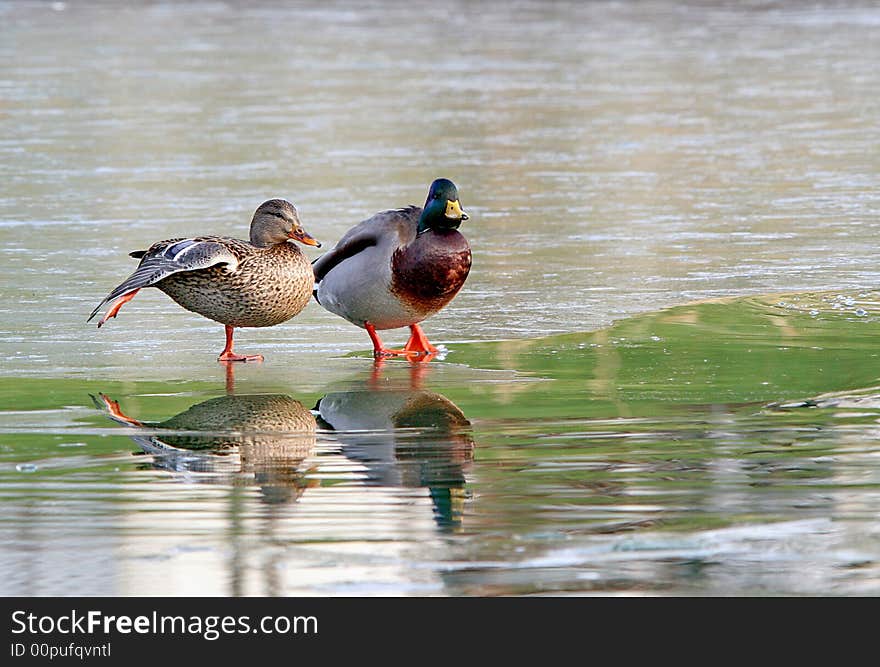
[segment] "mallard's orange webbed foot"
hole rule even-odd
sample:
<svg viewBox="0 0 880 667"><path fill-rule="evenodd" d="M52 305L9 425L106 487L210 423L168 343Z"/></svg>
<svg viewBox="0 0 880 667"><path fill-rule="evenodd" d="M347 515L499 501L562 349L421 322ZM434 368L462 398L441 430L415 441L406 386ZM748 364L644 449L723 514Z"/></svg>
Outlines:
<svg viewBox="0 0 880 667"><path fill-rule="evenodd" d="M375 359L381 359L396 356L404 356L409 354L406 350L402 350L385 348L381 340L376 332L375 327L369 323L365 323L365 327L370 337L373 344L373 355Z"/></svg>
<svg viewBox="0 0 880 667"><path fill-rule="evenodd" d="M140 289L136 289L118 298L108 310L105 315L101 318L97 324L98 328L102 327L105 322L110 319L116 317L118 312L123 305L133 299Z"/></svg>
<svg viewBox="0 0 880 667"><path fill-rule="evenodd" d="M392 357L403 356L407 356L408 354L405 350L395 349L382 348L377 350L374 349L374 359L382 359Z"/></svg>
<svg viewBox="0 0 880 667"><path fill-rule="evenodd" d="M408 354L429 355L435 355L439 350L429 342L426 336L418 324L410 325L411 336L404 348L404 352Z"/></svg>
<svg viewBox="0 0 880 667"><path fill-rule="evenodd" d="M429 362L438 356L438 353L430 353L424 354L408 353L408 359L411 365L416 366L422 366L428 362Z"/></svg>

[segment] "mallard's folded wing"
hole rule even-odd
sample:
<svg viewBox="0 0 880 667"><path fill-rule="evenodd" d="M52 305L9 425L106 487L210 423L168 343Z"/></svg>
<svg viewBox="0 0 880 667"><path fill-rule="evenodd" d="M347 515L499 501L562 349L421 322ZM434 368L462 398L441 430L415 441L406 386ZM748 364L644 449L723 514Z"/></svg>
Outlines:
<svg viewBox="0 0 880 667"><path fill-rule="evenodd" d="M377 214L351 228L340 240L333 249L323 255L312 263L316 282L320 282L332 269L345 260L372 246L388 243L393 246L409 243L416 235L415 231L421 209L417 207L412 206L405 208L386 211Z"/></svg>

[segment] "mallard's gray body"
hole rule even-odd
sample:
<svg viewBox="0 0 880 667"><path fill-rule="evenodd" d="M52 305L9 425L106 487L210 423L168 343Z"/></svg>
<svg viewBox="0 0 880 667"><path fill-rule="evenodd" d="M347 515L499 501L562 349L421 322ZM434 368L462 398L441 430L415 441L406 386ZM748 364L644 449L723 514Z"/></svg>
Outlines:
<svg viewBox="0 0 880 667"><path fill-rule="evenodd" d="M465 238L455 229L417 231L422 209L415 206L381 212L360 223L347 232L335 247L314 263L316 282L315 297L323 307L362 328L368 323L377 329L393 329L421 322L446 306L463 286L471 267L471 251Z"/></svg>

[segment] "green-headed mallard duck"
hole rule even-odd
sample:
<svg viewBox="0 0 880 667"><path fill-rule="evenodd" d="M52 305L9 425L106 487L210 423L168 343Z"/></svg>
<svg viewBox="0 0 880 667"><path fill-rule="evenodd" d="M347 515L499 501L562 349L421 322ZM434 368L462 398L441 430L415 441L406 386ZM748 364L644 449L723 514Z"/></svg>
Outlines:
<svg viewBox="0 0 880 667"><path fill-rule="evenodd" d="M315 296L320 305L367 331L373 343L375 356L434 354L438 351L427 339L418 324L447 305L463 286L471 266L471 252L467 240L457 229L468 217L461 208L456 186L445 178L432 182L424 208L414 206L381 212L351 228L333 248L313 264L316 284ZM391 350L384 347L375 330L410 327L411 335L403 350Z"/></svg>
<svg viewBox="0 0 880 667"><path fill-rule="evenodd" d="M286 200L272 199L261 204L254 214L250 228L250 242L232 238L213 236L171 239L155 243L146 250L131 252L131 256L141 260L135 272L111 292L90 315L89 322L107 302L115 301L98 323L99 328L143 288L152 286L161 290L184 308L226 325L226 346L217 361L262 361L262 355L238 355L233 352L233 332L235 327L266 327L285 322L299 313L309 301L314 282L310 262L301 250L288 240L293 239L307 245L321 247L319 243L303 229L294 206Z"/></svg>

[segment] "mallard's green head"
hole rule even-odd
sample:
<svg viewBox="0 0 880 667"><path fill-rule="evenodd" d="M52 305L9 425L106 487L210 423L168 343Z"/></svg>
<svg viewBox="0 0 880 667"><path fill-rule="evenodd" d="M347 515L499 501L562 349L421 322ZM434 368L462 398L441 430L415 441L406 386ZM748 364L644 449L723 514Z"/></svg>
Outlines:
<svg viewBox="0 0 880 667"><path fill-rule="evenodd" d="M441 178L434 181L431 185L426 202L419 220L418 233L431 229L439 230L450 229L457 229L463 220L467 220L469 216L462 210L459 200L458 189L451 180Z"/></svg>
<svg viewBox="0 0 880 667"><path fill-rule="evenodd" d="M252 220L250 231L250 240L252 244L261 247L267 247L285 242L289 239L293 239L310 246L320 247L322 245L308 234L303 228L295 208L290 202L282 199L273 199L265 202L257 209Z"/></svg>

